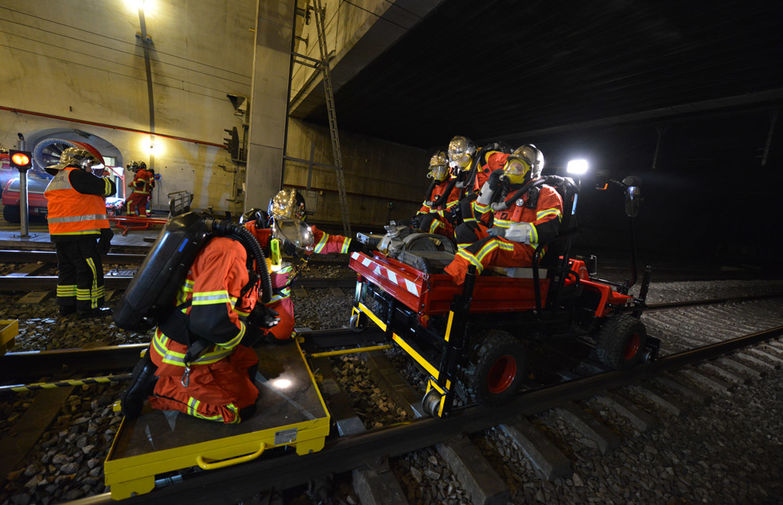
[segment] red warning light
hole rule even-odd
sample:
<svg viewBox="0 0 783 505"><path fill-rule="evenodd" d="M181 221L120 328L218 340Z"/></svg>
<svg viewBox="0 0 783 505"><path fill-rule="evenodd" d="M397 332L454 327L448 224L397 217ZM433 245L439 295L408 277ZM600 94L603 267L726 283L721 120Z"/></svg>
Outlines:
<svg viewBox="0 0 783 505"><path fill-rule="evenodd" d="M30 157L26 153L19 152L12 154L11 160L14 165L19 166L25 166L30 164Z"/></svg>

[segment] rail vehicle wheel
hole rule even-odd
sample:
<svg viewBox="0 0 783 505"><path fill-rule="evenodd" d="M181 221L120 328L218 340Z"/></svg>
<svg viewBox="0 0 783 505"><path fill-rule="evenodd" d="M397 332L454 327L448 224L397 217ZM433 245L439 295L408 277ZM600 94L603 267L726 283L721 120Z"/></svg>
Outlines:
<svg viewBox="0 0 783 505"><path fill-rule="evenodd" d="M4 206L3 211L3 216L5 220L10 223L20 223L20 207L16 206L8 205L9 206Z"/></svg>
<svg viewBox="0 0 783 505"><path fill-rule="evenodd" d="M438 416L438 412L442 396L438 391L433 388L424 395L421 402L422 409L424 412L432 417L437 418Z"/></svg>
<svg viewBox="0 0 783 505"><path fill-rule="evenodd" d="M603 325L599 331L596 340L596 349L598 357L602 363L613 369L621 370L630 368L639 362L644 355L647 341L647 335L645 326L640 320L628 314L622 314L610 318Z"/></svg>
<svg viewBox="0 0 783 505"><path fill-rule="evenodd" d="M465 387L480 404L500 404L512 397L518 390L526 374L526 355L524 347L518 340L506 332L495 330L491 330L477 346L473 362L465 372Z"/></svg>
<svg viewBox="0 0 783 505"><path fill-rule="evenodd" d="M359 313L355 313L350 316L349 322L349 326L351 330L358 333L364 331L366 327L366 325L363 319Z"/></svg>

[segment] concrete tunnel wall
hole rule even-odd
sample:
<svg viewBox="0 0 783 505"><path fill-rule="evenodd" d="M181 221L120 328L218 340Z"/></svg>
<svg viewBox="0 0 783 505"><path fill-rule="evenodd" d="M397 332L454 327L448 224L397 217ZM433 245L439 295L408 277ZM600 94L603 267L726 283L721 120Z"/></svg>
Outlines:
<svg viewBox="0 0 783 505"><path fill-rule="evenodd" d="M75 3L52 0L7 0L0 8L0 60L4 62L0 83L0 146L14 147L18 132L28 135L44 129L63 127L83 130L106 139L120 150L126 163L131 160L150 161L150 141L149 126L146 78L137 11L121 0L85 0ZM256 0L187 2L151 1L145 12L146 27L153 44L151 57L156 133L190 140L155 136L154 162L161 179L152 203L155 208L166 208L168 192L184 190L194 193L193 207L241 213L245 167L234 164L222 146L225 128L242 127L243 115L237 115L226 94L250 97ZM425 159L424 151L355 134L341 132L348 198L353 223L380 225L398 210L409 215L423 197ZM327 129L299 121L289 121L288 156L310 158L310 145L315 143L316 161L331 163L331 147ZM369 13L326 17L330 48L338 55L367 28L383 1L374 0ZM315 221L340 222L334 171L319 166L312 171L310 198L314 197ZM283 182L307 188L307 166L287 161ZM324 2L328 13L338 3ZM317 39L312 36L310 47L317 51ZM280 181L268 182L276 188Z"/></svg>

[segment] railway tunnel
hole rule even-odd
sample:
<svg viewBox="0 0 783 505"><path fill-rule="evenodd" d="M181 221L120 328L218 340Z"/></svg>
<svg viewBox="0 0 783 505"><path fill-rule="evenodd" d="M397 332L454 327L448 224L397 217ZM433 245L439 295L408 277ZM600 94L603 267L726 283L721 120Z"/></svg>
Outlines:
<svg viewBox="0 0 783 505"><path fill-rule="evenodd" d="M577 298L566 284L555 303L580 329L579 339L553 342L539 337L564 333L540 318L556 299L527 285L511 300L490 298L481 282L512 274L486 271L463 310L434 258L444 249L412 257L362 250L282 259L293 264L296 344L328 415L325 449L306 456L278 429L268 453L223 477L209 470L191 485L194 464L155 472L154 489L141 500L165 500L174 495L209 501L198 489L243 481L246 469L303 468L300 475L239 485L229 501L249 497L318 503L317 492L345 502L372 503L374 490L389 485L392 503L588 502L593 501L772 503L781 492L779 435L781 280L779 208L781 177L780 103L783 96L782 9L768 2L664 3L487 0L261 0L178 2L156 0L81 2L78 6L9 0L0 4L0 172L5 220L0 224L3 340L0 447L11 455L0 467L2 503L36 503L92 497L106 501L127 482L108 454L122 418L109 408L122 392L123 379L94 386L77 382L91 376L127 373L153 334L123 330L109 319L63 319L57 315L57 262L46 219L47 166L77 141L97 148L117 188L106 211L115 235L103 265L107 306L117 306L166 222L185 208L233 223L250 208L266 209L279 189L296 189L306 202L307 222L332 236L382 238L388 224L406 225L428 199L430 158L460 134L477 146L535 144L544 156L543 177L573 177L580 186L566 255L591 270L579 290L591 286L644 324L657 359L615 380L599 347L608 326L590 304L591 319L573 315L600 296ZM473 381L482 363L454 346L420 342L464 325L466 347L476 326L487 334L535 326L523 357L510 352L499 357L489 389L503 389L510 374L521 394L494 413L478 400ZM147 218L128 217L124 204L134 179L131 162L143 162L156 173ZM29 151L28 224L20 223L19 174L9 163L7 150ZM487 328L505 316L471 317L476 307L509 302L505 311L525 313L497 328ZM52 391L6 393L5 385L66 381ZM713 443L698 432L699 421L734 440ZM416 422L445 404L442 429ZM641 190L641 205L632 220L626 212L631 186ZM566 167L575 158L589 162L587 174L571 176ZM552 267L517 282L554 282ZM573 400L572 404L548 404L547 387ZM641 289L646 264L652 268L647 299ZM381 465L360 466L357 458L380 459ZM349 331L354 320L364 321L363 333ZM282 398L274 380L262 386ZM399 422L416 425L397 436ZM318 466L336 469L328 481ZM662 485L649 484L648 473L656 473ZM433 296L449 296L443 310ZM317 412L318 400L302 402ZM479 345L474 355L492 353Z"/></svg>

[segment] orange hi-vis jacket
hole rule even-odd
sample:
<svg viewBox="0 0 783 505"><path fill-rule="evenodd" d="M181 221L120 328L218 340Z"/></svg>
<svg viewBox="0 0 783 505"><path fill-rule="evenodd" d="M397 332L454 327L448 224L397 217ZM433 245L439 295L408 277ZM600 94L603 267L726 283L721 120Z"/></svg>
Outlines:
<svg viewBox="0 0 783 505"><path fill-rule="evenodd" d="M434 185L433 189L427 200L422 203L422 207L419 209L418 214L438 213L441 216L443 216L443 211L449 209L458 204L461 197L463 189L454 185L445 201L441 205L435 206L434 202L446 192L453 176L441 182Z"/></svg>
<svg viewBox="0 0 783 505"><path fill-rule="evenodd" d="M50 235L70 235L74 236L93 235L99 235L101 229L110 227L106 212L105 196L81 193L74 189L69 179L70 173L75 170L81 170L75 167L68 167L58 172L48 185L45 191L44 195L48 202L48 226ZM108 178L105 180L106 190L104 195L112 194L112 185Z"/></svg>
<svg viewBox="0 0 783 505"><path fill-rule="evenodd" d="M258 362L254 349L239 344L245 334L245 323L239 317L247 316L254 307L258 296L256 285L242 297L240 292L249 279L246 250L239 242L227 237L214 237L197 255L177 296L177 309L184 312L187 329L194 339L201 338L212 343L203 354L188 361L188 346L169 338L157 327L150 348L150 356L157 369L158 379L150 403L151 407L166 410L178 410L199 418L226 423L240 422L239 410L254 403L259 393L247 371Z"/></svg>
<svg viewBox="0 0 783 505"><path fill-rule="evenodd" d="M512 190L506 198L507 209L502 211L495 211L493 218L493 227L507 228L514 223L526 222L533 225L533 236L530 245L535 248L538 244L538 235L536 231L536 227L553 220L561 221L562 216L563 204L561 196L555 189L544 184L540 189L536 206L532 208L526 205L527 194L514 202L510 201L514 191ZM483 214L491 210L490 205L485 206L475 203L475 210Z"/></svg>

